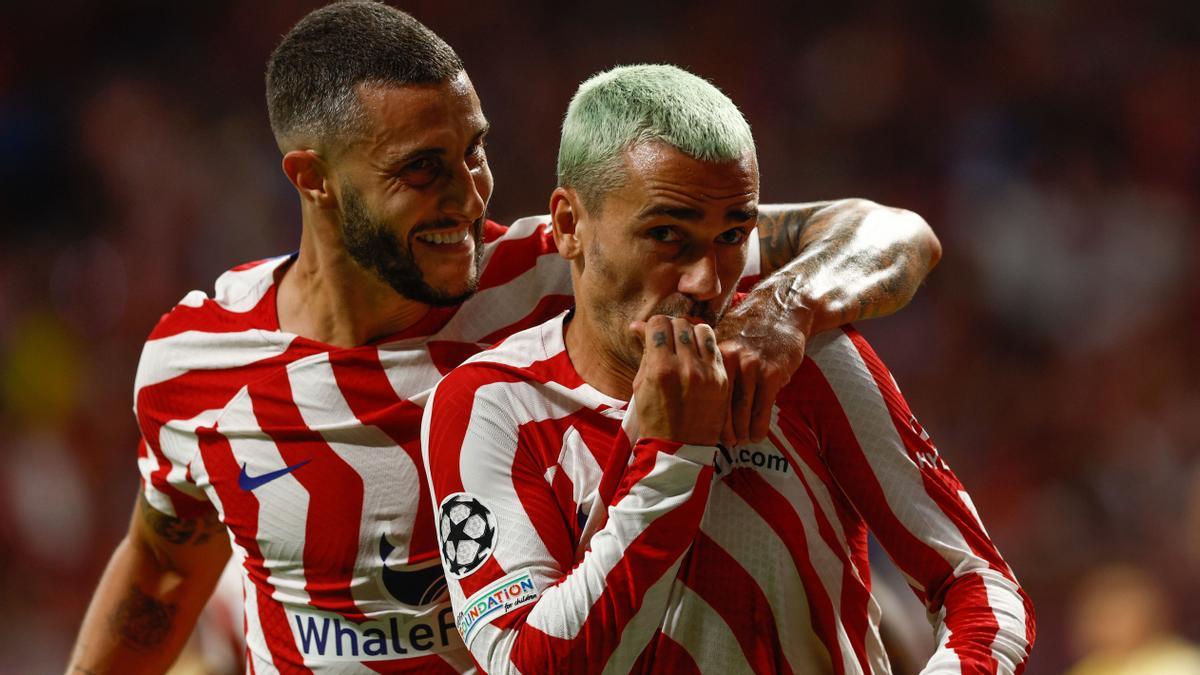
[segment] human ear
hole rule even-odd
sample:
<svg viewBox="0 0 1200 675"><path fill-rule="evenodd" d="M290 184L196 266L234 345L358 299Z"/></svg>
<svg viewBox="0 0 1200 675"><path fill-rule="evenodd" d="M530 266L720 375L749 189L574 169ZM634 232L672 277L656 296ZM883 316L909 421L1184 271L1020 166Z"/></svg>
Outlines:
<svg viewBox="0 0 1200 675"><path fill-rule="evenodd" d="M282 168L289 181L293 184L303 200L307 201L322 209L337 208L337 199L331 188L331 183L327 164L313 149L292 150L282 157Z"/></svg>
<svg viewBox="0 0 1200 675"><path fill-rule="evenodd" d="M574 189L567 187L557 187L550 197L550 215L554 238L557 248L561 256L569 260L579 257L582 249L578 234L581 220L586 217L586 213Z"/></svg>

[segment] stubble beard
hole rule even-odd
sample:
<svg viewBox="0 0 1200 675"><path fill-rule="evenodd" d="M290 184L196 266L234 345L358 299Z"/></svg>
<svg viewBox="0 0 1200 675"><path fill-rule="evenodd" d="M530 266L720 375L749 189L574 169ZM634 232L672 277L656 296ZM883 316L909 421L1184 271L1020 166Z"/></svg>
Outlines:
<svg viewBox="0 0 1200 675"><path fill-rule="evenodd" d="M631 304L623 303L597 303L592 306L592 310L604 332L602 339L609 344L600 346L635 373L640 368L645 341L628 331L628 325L636 319L645 320L652 316L659 315L682 318L698 319L714 328L732 303L734 294L730 293L719 306L712 302L697 302L680 295L674 296L657 305L644 317L634 317ZM589 251L589 265L610 284L616 285L621 282L620 275L610 268L598 244L594 242Z"/></svg>
<svg viewBox="0 0 1200 675"><path fill-rule="evenodd" d="M432 287L425 279L411 249L403 242L383 223L372 218L358 192L347 185L342 194L343 220L341 238L346 251L359 266L372 273L403 297L435 307L447 307L460 304L476 292L483 258L482 225L486 216L482 216L471 225L469 232L474 241L474 261L463 291L454 293ZM458 223L448 221L426 224L428 230L452 227Z"/></svg>

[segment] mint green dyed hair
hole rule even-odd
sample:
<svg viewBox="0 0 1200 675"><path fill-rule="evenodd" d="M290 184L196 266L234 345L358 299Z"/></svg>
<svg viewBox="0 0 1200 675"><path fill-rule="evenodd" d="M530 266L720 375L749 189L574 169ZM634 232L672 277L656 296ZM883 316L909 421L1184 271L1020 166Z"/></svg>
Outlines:
<svg viewBox="0 0 1200 675"><path fill-rule="evenodd" d="M596 212L607 193L624 185L624 152L642 142L655 140L663 142L698 160L716 162L736 161L755 148L749 125L733 102L710 82L672 65L632 65L617 67L593 76L580 85L569 106L563 123L557 167L558 185L575 188L582 197L585 208Z"/></svg>

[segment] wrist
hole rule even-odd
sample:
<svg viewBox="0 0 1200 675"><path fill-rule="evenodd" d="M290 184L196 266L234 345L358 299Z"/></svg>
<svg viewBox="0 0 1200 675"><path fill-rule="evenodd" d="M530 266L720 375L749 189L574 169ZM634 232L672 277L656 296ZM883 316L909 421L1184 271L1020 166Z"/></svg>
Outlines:
<svg viewBox="0 0 1200 675"><path fill-rule="evenodd" d="M806 338L831 327L826 325L825 313L821 311L822 304L812 296L810 287L796 279L770 279L761 284L748 293L741 306L751 310L749 320L742 327L743 336L752 337L759 331L765 330L767 322L774 324L780 323L780 318L789 327L802 333Z"/></svg>

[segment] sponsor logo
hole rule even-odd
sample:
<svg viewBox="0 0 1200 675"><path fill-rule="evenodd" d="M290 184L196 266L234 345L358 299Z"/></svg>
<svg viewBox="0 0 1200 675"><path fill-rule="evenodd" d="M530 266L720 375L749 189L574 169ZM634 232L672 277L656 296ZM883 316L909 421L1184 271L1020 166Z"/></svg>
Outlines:
<svg viewBox="0 0 1200 675"><path fill-rule="evenodd" d="M448 496L440 503L438 518L438 528L442 556L447 572L455 578L463 578L479 568L491 555L496 542L497 526L493 512L477 498L467 493L456 493Z"/></svg>
<svg viewBox="0 0 1200 675"><path fill-rule="evenodd" d="M414 658L461 648L461 644L455 630L452 607L445 605L433 615L425 617L399 617L356 623L334 614L290 612L297 645L305 658L317 661L369 661Z"/></svg>
<svg viewBox="0 0 1200 675"><path fill-rule="evenodd" d="M310 458L275 471L270 472L256 476L251 476L248 474L246 464L242 465L238 480L238 484L241 489L245 491L251 491L274 480L290 473L309 463Z"/></svg>
<svg viewBox="0 0 1200 675"><path fill-rule="evenodd" d="M718 452L715 457L715 466L717 474L724 474L737 467L751 467L773 471L787 474L790 470L788 460L784 455L774 450L773 446L765 444L743 447L728 448L722 445L718 445Z"/></svg>
<svg viewBox="0 0 1200 675"><path fill-rule="evenodd" d="M473 636L479 629L501 616L518 608L536 601L539 594L529 573L523 571L513 573L497 581L474 595L464 603L464 608L457 616L457 625L465 643L469 644Z"/></svg>
<svg viewBox="0 0 1200 675"><path fill-rule="evenodd" d="M388 566L387 560L396 547L387 540L386 535L381 535L379 546L382 582L389 593L399 602L409 606L418 607L443 601L447 598L448 591L440 560L434 558L423 564L394 569Z"/></svg>

